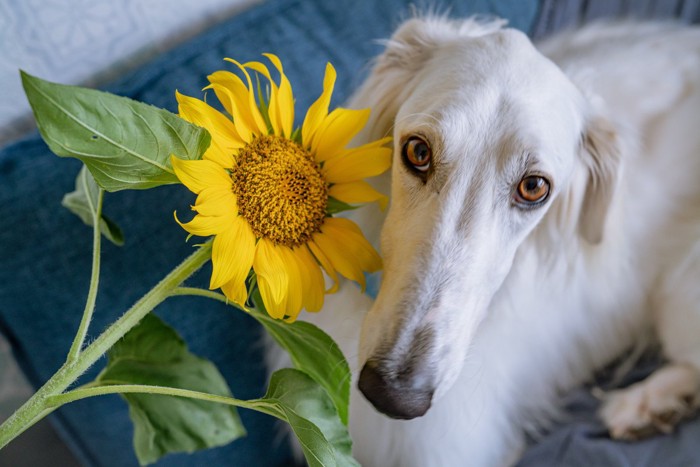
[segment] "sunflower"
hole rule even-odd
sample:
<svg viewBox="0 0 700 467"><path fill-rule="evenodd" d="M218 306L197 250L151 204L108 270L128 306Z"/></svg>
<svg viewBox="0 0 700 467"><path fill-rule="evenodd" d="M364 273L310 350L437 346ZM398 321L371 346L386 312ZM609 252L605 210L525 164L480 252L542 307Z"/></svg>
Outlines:
<svg viewBox="0 0 700 467"><path fill-rule="evenodd" d="M198 196L192 209L198 214L189 222L180 224L190 235L213 236L211 289L221 289L229 300L244 306L252 282L256 283L267 311L273 318L295 320L302 308L316 312L323 306L324 294L338 290L338 274L365 286L364 272L373 272L381 268L381 259L355 223L348 219L330 216L340 208L377 201L383 207L388 200L362 179L378 175L390 167L389 137L359 147L347 148L351 140L366 125L370 110L336 109L329 113L328 109L336 77L335 68L327 64L321 96L310 106L300 128L294 129L294 99L291 85L277 56L265 54L279 74L279 83L275 82L267 66L260 62L240 63L229 58L246 81L231 71L217 71L208 77L210 84L205 88L213 91L227 113L222 113L201 100L176 93L180 117L207 130L211 135L211 144L200 160L182 160L172 156L173 168L180 181ZM258 72L269 84L267 98L263 98L258 81L257 99L249 71ZM332 279L332 287L326 291L323 271Z"/></svg>

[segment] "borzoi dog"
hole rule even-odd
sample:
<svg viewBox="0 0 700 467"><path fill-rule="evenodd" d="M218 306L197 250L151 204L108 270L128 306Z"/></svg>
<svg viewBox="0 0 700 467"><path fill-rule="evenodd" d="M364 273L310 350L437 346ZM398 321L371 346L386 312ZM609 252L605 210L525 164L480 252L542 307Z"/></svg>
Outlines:
<svg viewBox="0 0 700 467"><path fill-rule="evenodd" d="M593 26L555 37L536 48L523 33L502 27L504 22L421 18L406 21L387 43L368 78L351 101L351 107L371 107L373 116L361 141L393 134L394 154L392 173L376 183L392 196L388 212L369 209L351 215L380 246L385 266L379 294L374 302L347 283L338 294L328 297L325 312L309 317L337 339L356 371L351 407L351 430L356 458L366 466L492 466L513 464L523 449L528 428L545 423L556 411L558 394L588 380L596 370L637 345L659 341L668 363L639 384L607 395L600 413L614 438L634 438L648 430L665 431L696 407L700 390L700 41L700 29L664 24L614 24Z"/></svg>

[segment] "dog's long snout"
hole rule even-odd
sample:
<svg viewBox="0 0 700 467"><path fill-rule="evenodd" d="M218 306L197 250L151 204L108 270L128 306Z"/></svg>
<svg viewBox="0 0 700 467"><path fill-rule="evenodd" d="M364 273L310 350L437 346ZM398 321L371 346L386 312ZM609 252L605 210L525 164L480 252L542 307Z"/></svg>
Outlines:
<svg viewBox="0 0 700 467"><path fill-rule="evenodd" d="M369 360L361 371L358 384L359 388L364 395L374 406L379 411L390 417L398 419L412 419L424 415L430 407L434 391L432 387L417 386L414 378L390 377L384 374L375 361Z"/></svg>

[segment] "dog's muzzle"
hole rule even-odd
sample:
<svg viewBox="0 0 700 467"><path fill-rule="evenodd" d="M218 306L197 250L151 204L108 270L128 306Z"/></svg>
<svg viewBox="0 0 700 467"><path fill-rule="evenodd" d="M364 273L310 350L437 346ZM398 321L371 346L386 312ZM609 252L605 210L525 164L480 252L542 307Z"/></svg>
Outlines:
<svg viewBox="0 0 700 467"><path fill-rule="evenodd" d="M360 374L358 385L359 389L377 410L392 418L408 420L424 415L430 409L434 390L433 388L416 387L415 382L410 378L395 377L391 378L384 376L379 367L373 360L369 360L363 367Z"/></svg>

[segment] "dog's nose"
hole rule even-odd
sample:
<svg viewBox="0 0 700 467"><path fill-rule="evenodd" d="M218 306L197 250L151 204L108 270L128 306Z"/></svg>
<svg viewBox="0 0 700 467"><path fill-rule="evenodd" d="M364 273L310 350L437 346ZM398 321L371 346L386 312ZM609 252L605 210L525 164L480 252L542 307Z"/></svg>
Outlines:
<svg viewBox="0 0 700 467"><path fill-rule="evenodd" d="M412 381L397 378L391 379L384 376L374 362L370 360L363 367L360 374L358 385L359 389L377 410L392 418L409 420L424 415L430 407L434 390L415 386Z"/></svg>

